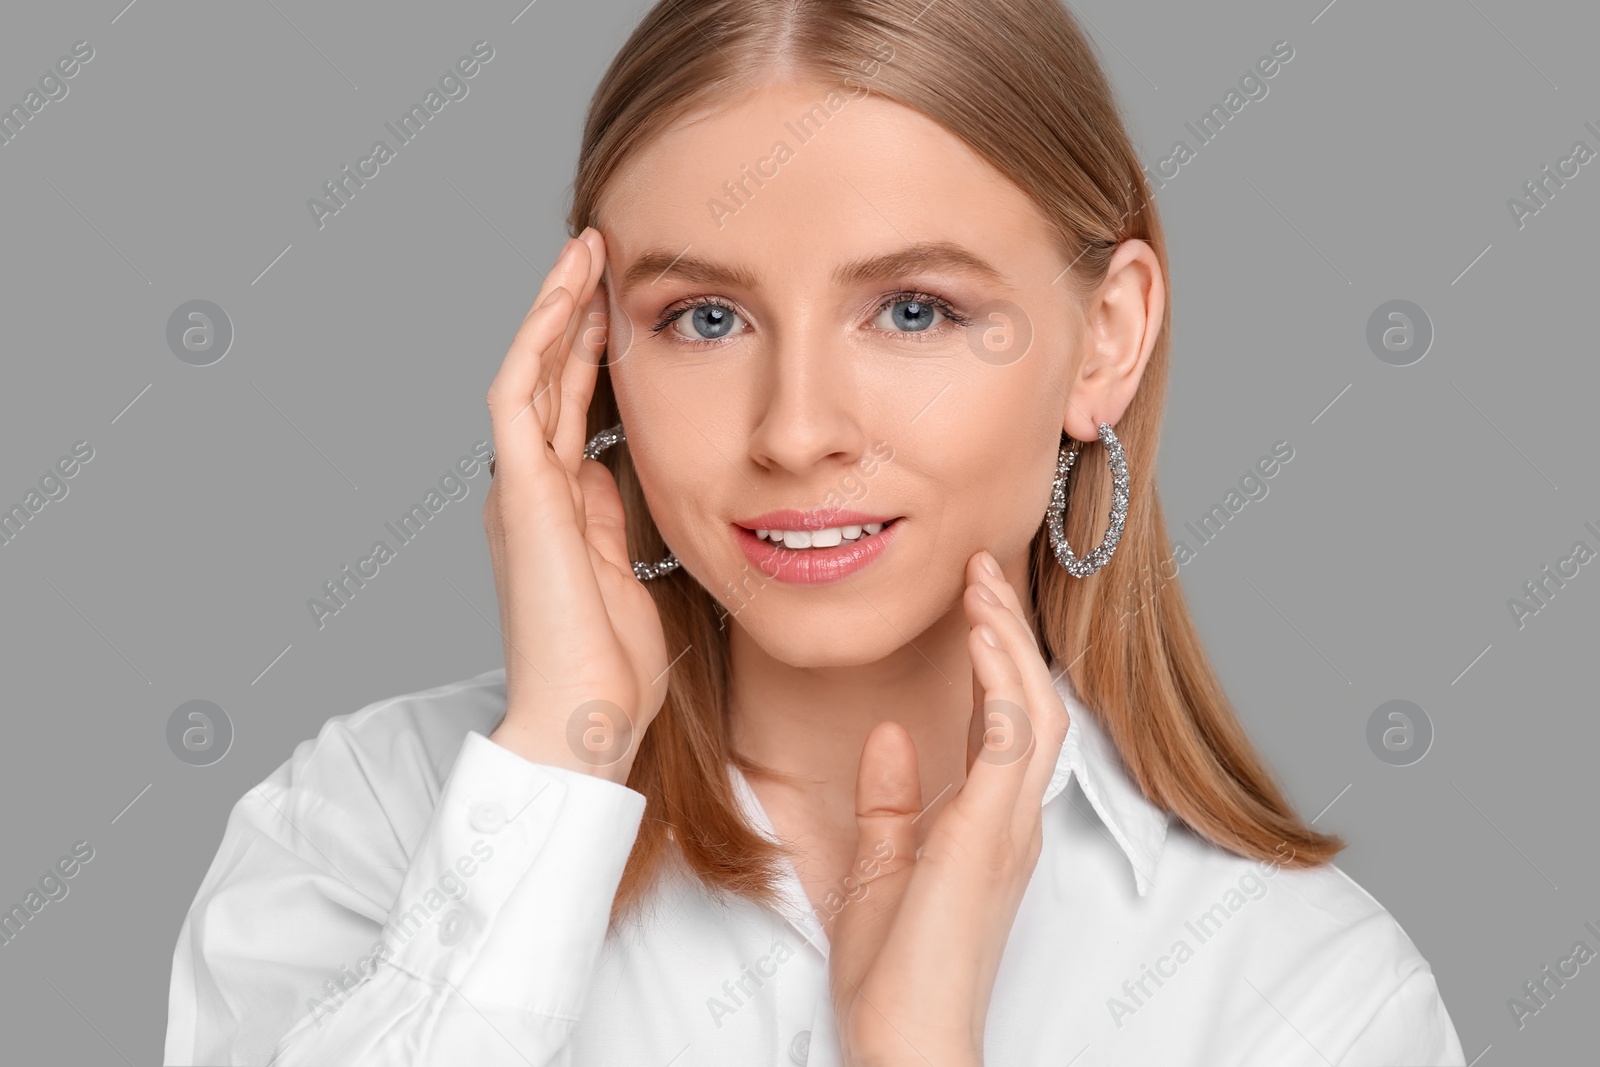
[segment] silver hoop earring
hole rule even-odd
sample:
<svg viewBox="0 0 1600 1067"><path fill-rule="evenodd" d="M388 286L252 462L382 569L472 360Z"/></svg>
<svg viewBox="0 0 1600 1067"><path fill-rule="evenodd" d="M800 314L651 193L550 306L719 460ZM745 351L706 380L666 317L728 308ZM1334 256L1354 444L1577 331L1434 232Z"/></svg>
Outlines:
<svg viewBox="0 0 1600 1067"><path fill-rule="evenodd" d="M597 433L586 444L583 454L585 458L597 460L603 451L626 439L621 423ZM633 561L632 568L635 575L640 581L648 581L661 577L678 569L681 563L671 551L662 561L653 564ZM492 449L489 455L488 466L491 477L494 473L494 453Z"/></svg>
<svg viewBox="0 0 1600 1067"><path fill-rule="evenodd" d="M1076 557L1068 545L1063 528L1068 474L1080 450L1067 448L1069 439L1064 432L1052 489L1051 501L1046 514L1047 527L1056 558L1069 574L1081 578L1091 575L1110 560L1123 531L1129 505L1129 479L1123 450L1109 423L1100 423L1098 429L1099 438L1106 448L1113 479L1113 501L1109 516L1109 527L1101 543L1082 559Z"/></svg>
<svg viewBox="0 0 1600 1067"><path fill-rule="evenodd" d="M584 450L584 457L596 460L602 452L625 439L622 423L619 423L611 428L598 432L587 444ZM669 551L667 556L659 562L653 564L634 561L631 566L637 578L642 581L649 581L666 575L677 569L680 564L675 554Z"/></svg>

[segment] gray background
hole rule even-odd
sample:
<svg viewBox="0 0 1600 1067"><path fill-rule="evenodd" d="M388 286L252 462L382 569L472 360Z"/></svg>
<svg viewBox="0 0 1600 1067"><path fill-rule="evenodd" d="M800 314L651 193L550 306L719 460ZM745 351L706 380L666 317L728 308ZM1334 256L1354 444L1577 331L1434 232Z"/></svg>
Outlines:
<svg viewBox="0 0 1600 1067"><path fill-rule="evenodd" d="M159 1062L173 941L235 801L331 716L498 665L495 601L481 524L483 473L320 631L305 602L376 539L488 431L484 392L557 247L583 108L607 61L646 6L633 0L496 0L421 6L109 1L8 6L0 21L0 104L12 105L79 39L96 54L0 155L3 233L0 503L9 508L79 439L95 454L0 556L4 689L0 902L9 908L79 839L96 855L0 955L2 1031L32 1062ZM1118 88L1143 159L1154 163L1280 39L1295 56L1157 195L1170 240L1176 347L1159 480L1175 538L1223 497L1276 440L1290 441L1295 457L1180 573L1209 649L1246 724L1305 815L1352 841L1338 863L1392 911L1432 964L1470 1060L1492 1064L1570 1063L1593 1056L1600 963L1592 963L1520 1031L1505 1002L1600 922L1600 871L1593 839L1594 685L1600 562L1590 563L1520 629L1506 603L1581 540L1600 550L1593 411L1599 377L1592 331L1600 162L1591 163L1519 230L1506 201L1600 124L1594 5L1418 2L1143 4L1096 0L1075 5ZM305 204L481 38L495 55L431 124L319 231ZM168 316L195 298L221 305L236 333L226 357L206 368L180 362L165 341ZM1437 331L1426 357L1403 368L1380 360L1366 342L1368 317L1394 298L1416 302ZM1419 704L1436 732L1426 759L1392 767L1368 749L1368 717L1391 698ZM171 713L194 698L220 704L236 731L225 759L192 767L168 749Z"/></svg>

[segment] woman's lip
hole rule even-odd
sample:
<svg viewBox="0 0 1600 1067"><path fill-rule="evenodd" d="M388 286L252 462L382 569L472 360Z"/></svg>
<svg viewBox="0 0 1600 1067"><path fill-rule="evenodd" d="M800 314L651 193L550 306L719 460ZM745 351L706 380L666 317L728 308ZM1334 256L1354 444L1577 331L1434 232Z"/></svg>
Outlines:
<svg viewBox="0 0 1600 1067"><path fill-rule="evenodd" d="M853 510L820 508L811 510L781 509L772 511L744 520L737 520L735 524L747 530L773 529L803 531L818 530L848 525L887 524L902 516L876 515Z"/></svg>
<svg viewBox="0 0 1600 1067"><path fill-rule="evenodd" d="M759 538L751 531L735 523L734 536L746 558L761 573L767 577L791 584L804 585L822 584L837 581L864 568L880 557L891 546L903 523L891 518L878 533L827 548L790 549L769 540Z"/></svg>

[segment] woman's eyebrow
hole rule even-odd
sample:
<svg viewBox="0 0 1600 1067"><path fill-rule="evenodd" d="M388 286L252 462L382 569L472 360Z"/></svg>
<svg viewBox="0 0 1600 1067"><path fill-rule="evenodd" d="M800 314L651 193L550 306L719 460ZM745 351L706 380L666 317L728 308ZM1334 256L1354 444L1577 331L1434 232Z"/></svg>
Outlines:
<svg viewBox="0 0 1600 1067"><path fill-rule="evenodd" d="M834 271L834 281L842 286L900 276L920 271L942 270L973 275L996 284L1004 281L1003 273L975 253L953 242L939 241L914 243L900 249L847 263ZM666 249L649 249L639 255L624 273L618 293L619 299L646 278L653 283L668 275L700 283L752 290L759 287L758 278L746 268L724 264L687 254L687 249L676 254Z"/></svg>
<svg viewBox="0 0 1600 1067"><path fill-rule="evenodd" d="M687 247L681 252L675 253L665 249L649 249L640 254L623 274L618 293L619 300L641 282L648 279L651 285L669 275L686 280L733 288L756 289L759 283L754 274L745 268L725 265L710 260L688 255Z"/></svg>
<svg viewBox="0 0 1600 1067"><path fill-rule="evenodd" d="M987 282L1000 283L1006 279L1001 271L975 253L952 241L914 243L898 250L849 263L835 271L834 280L842 286L884 279L918 272L939 270L974 275Z"/></svg>

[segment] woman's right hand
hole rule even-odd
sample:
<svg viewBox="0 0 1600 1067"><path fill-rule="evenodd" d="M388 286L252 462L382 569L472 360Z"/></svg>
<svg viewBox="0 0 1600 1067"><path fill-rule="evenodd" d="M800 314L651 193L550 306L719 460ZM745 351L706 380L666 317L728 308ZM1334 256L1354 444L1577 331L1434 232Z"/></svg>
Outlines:
<svg viewBox="0 0 1600 1067"><path fill-rule="evenodd" d="M660 616L653 599L631 568L619 490L607 467L582 455L587 439L586 418L607 340L606 290L600 284L605 252L602 236L592 226L566 244L517 333L487 395L496 460L483 513L497 592L506 666L507 713L490 738L531 761L585 772L625 784L641 735L666 700L668 659Z"/></svg>

